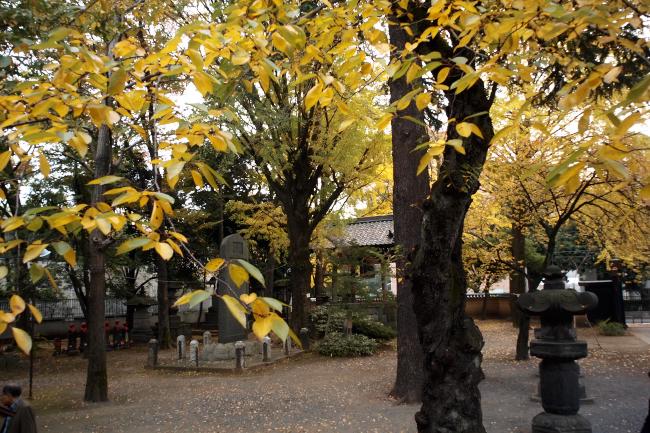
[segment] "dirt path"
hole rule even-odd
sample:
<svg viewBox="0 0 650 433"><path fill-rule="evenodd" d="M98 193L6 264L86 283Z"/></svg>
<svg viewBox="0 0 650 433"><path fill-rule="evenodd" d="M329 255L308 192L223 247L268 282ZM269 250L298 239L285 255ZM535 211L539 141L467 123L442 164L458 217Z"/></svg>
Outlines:
<svg viewBox="0 0 650 433"><path fill-rule="evenodd" d="M85 362L78 358L46 358L37 368L35 406L42 432L192 432L415 432L413 416L418 406L398 405L386 396L392 384L395 368L395 353L389 349L372 358L332 359L311 355L261 371L243 375L175 374L148 371L142 368L147 354L142 350L133 349L109 354L111 403L105 404L82 404ZM589 394L595 398L595 403L584 407L580 412L592 421L595 433L638 433L647 410L650 384L645 372L650 368L650 346L639 339L627 340L622 345L600 337L601 349L586 331L592 354L582 365ZM484 365L486 380L482 383L484 422L488 433L528 433L531 418L542 409L529 399L535 387L537 361L518 363L512 361L515 332L506 322L481 322L486 341ZM0 372L0 382L20 373ZM611 349L624 346L624 353Z"/></svg>

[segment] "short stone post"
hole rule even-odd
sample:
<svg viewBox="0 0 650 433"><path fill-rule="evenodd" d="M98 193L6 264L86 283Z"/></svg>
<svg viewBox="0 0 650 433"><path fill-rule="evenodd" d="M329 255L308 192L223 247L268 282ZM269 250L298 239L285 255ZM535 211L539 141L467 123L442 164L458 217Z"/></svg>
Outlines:
<svg viewBox="0 0 650 433"><path fill-rule="evenodd" d="M303 350L306 351L310 349L309 330L306 328L301 328L300 331L300 340L302 347Z"/></svg>
<svg viewBox="0 0 650 433"><path fill-rule="evenodd" d="M181 334L177 338L177 357L178 361L182 361L185 357L185 336Z"/></svg>
<svg viewBox="0 0 650 433"><path fill-rule="evenodd" d="M291 347L292 343L290 337L287 337L284 343L284 352L285 356L289 356L291 351Z"/></svg>
<svg viewBox="0 0 650 433"><path fill-rule="evenodd" d="M535 330L535 338L530 344L530 354L542 359L539 366L540 376L540 395L544 411L533 418L532 425L532 433L592 433L591 423L579 414L580 402L579 368L575 360L587 357L587 343L576 339L576 332L573 326L573 315L583 314L597 304L598 298L591 292L579 292L564 289L564 276L557 266L547 268L543 290L535 292L522 294L518 299L519 306L530 315L539 315L541 319L541 328Z"/></svg>
<svg viewBox="0 0 650 433"><path fill-rule="evenodd" d="M148 361L147 365L152 368L157 366L158 364L158 352L159 348L158 341L155 339L151 339L148 343Z"/></svg>
<svg viewBox="0 0 650 433"><path fill-rule="evenodd" d="M194 339L192 339L189 346L190 346L190 363L198 367L199 357L199 344L198 340Z"/></svg>
<svg viewBox="0 0 650 433"><path fill-rule="evenodd" d="M234 346L235 348L235 366L236 370L240 371L244 369L245 365L245 346L244 342L240 341L237 341Z"/></svg>
<svg viewBox="0 0 650 433"><path fill-rule="evenodd" d="M271 341L270 337L266 336L263 340L263 347L262 345L263 353L263 362L270 362L271 360Z"/></svg>
<svg viewBox="0 0 650 433"><path fill-rule="evenodd" d="M211 332L206 330L203 334L203 343L204 347L210 344L211 344Z"/></svg>

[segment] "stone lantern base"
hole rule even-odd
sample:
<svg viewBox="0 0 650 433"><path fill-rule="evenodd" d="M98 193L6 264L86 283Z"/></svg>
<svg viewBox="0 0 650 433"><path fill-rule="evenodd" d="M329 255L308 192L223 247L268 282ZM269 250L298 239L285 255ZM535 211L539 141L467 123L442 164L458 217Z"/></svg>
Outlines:
<svg viewBox="0 0 650 433"><path fill-rule="evenodd" d="M571 415L560 415L543 412L533 418L532 423L532 433L592 433L591 423L585 418L579 414Z"/></svg>

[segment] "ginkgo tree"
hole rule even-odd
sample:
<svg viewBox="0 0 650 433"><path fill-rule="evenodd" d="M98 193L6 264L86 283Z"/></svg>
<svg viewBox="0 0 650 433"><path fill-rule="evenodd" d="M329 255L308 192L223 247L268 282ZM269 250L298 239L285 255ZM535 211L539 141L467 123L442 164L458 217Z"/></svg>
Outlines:
<svg viewBox="0 0 650 433"><path fill-rule="evenodd" d="M483 342L479 330L463 312L467 283L462 261L462 234L466 213L480 184L479 179L492 141L518 128L521 113L516 113L510 124L496 131L491 109L495 99L504 96L503 89L514 89L524 97L527 107L545 104L557 107L559 116L590 119L592 115L606 118L616 128L626 129L648 117L648 77L646 7L637 2L621 1L604 4L595 2L509 1L505 2L439 1L416 2L406 0L390 3L385 13L408 37L393 41L394 59L386 70L393 82L403 77L415 86L396 88L393 94L393 134L397 133L401 111L412 105L431 114L426 121L439 120L447 131L443 140L431 140L430 150L424 158L437 159L435 181L422 200L422 222L420 242L411 269L419 337L424 353L425 382L422 407L416 416L419 431L483 432L478 384L482 378L480 363ZM557 166L557 175L563 174L579 161L590 167L613 158L599 151L608 145L603 142L590 142L590 152L576 155L572 161L567 154L545 163ZM401 144L410 151L422 144L422 134L414 134ZM602 104L607 95L621 95L616 105ZM581 176L575 171L567 174L568 179Z"/></svg>
<svg viewBox="0 0 650 433"><path fill-rule="evenodd" d="M47 178L51 169L46 155L51 147L62 144L72 149L93 168L95 179L88 183L92 193L90 203L33 210L3 218L2 225L5 235L0 246L4 254L25 245L22 261L30 264L47 249L62 256L70 266L76 266L76 255L68 240L82 231L88 233L88 259L90 268L88 373L85 398L92 401L107 400L106 354L103 329L106 282L106 251L127 225L140 235L124 241L116 252L122 254L135 249L155 251L162 259L168 260L175 254L192 256L187 238L175 231L169 217L173 215L173 197L157 189L143 190L129 184L129 180L112 173L112 162L117 150L113 142L120 129L131 129L146 141L150 139L160 156L149 161L161 172L170 189L174 189L186 165L197 167L211 184L219 174L194 158L196 148L206 142L226 144L220 151L235 150L228 134L209 124L191 124L180 117L180 108L168 92L168 88L160 85L163 80L193 81L205 91L205 72L196 65L197 57L191 40L188 47L180 45L182 37L206 26L182 28L156 52L147 53L137 36L142 31L140 20L153 21L161 12L138 3L121 2L111 5L99 1L80 11L74 25L54 29L39 40L14 47L14 53L35 54L46 51L52 60L42 75L32 80L17 79L1 98L0 130L7 147L2 160L5 165L13 161L19 168L17 176L3 181L20 184L35 174L35 165L42 176ZM238 281L258 272L248 263L227 263L228 270L238 275ZM155 129L178 125L170 141L156 142ZM153 112L146 129L133 119L146 112ZM18 237L18 228L33 227L33 233L28 240ZM275 325L280 336L285 339L288 335ZM274 317L269 313L259 318ZM170 225L162 225L166 218Z"/></svg>

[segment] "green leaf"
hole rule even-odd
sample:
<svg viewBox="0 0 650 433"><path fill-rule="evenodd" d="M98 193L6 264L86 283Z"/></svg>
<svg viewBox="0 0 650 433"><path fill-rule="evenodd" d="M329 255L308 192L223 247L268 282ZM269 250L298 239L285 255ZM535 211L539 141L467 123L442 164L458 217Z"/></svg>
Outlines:
<svg viewBox="0 0 650 433"><path fill-rule="evenodd" d="M650 86L650 73L641 80L635 85L629 91L624 104L629 104L635 102L643 96Z"/></svg>
<svg viewBox="0 0 650 433"><path fill-rule="evenodd" d="M267 297L261 297L257 298L260 299L264 301L269 307L277 311L281 312L283 308L286 304L285 304L278 300L273 298Z"/></svg>
<svg viewBox="0 0 650 433"><path fill-rule="evenodd" d="M190 308L191 308L210 298L211 294L208 292L204 290L197 290L192 293L192 294L188 303Z"/></svg>
<svg viewBox="0 0 650 433"><path fill-rule="evenodd" d="M119 68L110 75L107 91L108 95L116 95L122 93L124 90L127 77L126 69L122 68Z"/></svg>
<svg viewBox="0 0 650 433"><path fill-rule="evenodd" d="M171 204L173 204L175 203L175 199L171 196L167 194L160 192L154 192L154 196L160 200L166 201L167 202Z"/></svg>
<svg viewBox="0 0 650 433"><path fill-rule="evenodd" d="M144 237L139 237L137 238L129 239L121 244L117 249L116 254L119 255L124 254L130 251L144 246L150 243L152 241L148 238Z"/></svg>
<svg viewBox="0 0 650 433"><path fill-rule="evenodd" d="M36 283L41 280L44 276L45 274L45 270L42 266L35 263L33 263L29 268L30 279L32 283Z"/></svg>
<svg viewBox="0 0 650 433"><path fill-rule="evenodd" d="M283 341L285 341L290 331L289 327L283 319L275 313L271 313L270 316L272 318L271 327L272 331Z"/></svg>
<svg viewBox="0 0 650 433"><path fill-rule="evenodd" d="M263 287L265 287L265 281L263 276L259 270L256 267L245 260L241 259L236 259L236 261L244 267L249 274L251 276L255 279L262 284Z"/></svg>
<svg viewBox="0 0 650 433"><path fill-rule="evenodd" d="M124 178L119 176L111 175L107 175L109 176L104 176L93 180L89 182L88 181L88 185L104 185L117 182L123 180Z"/></svg>

